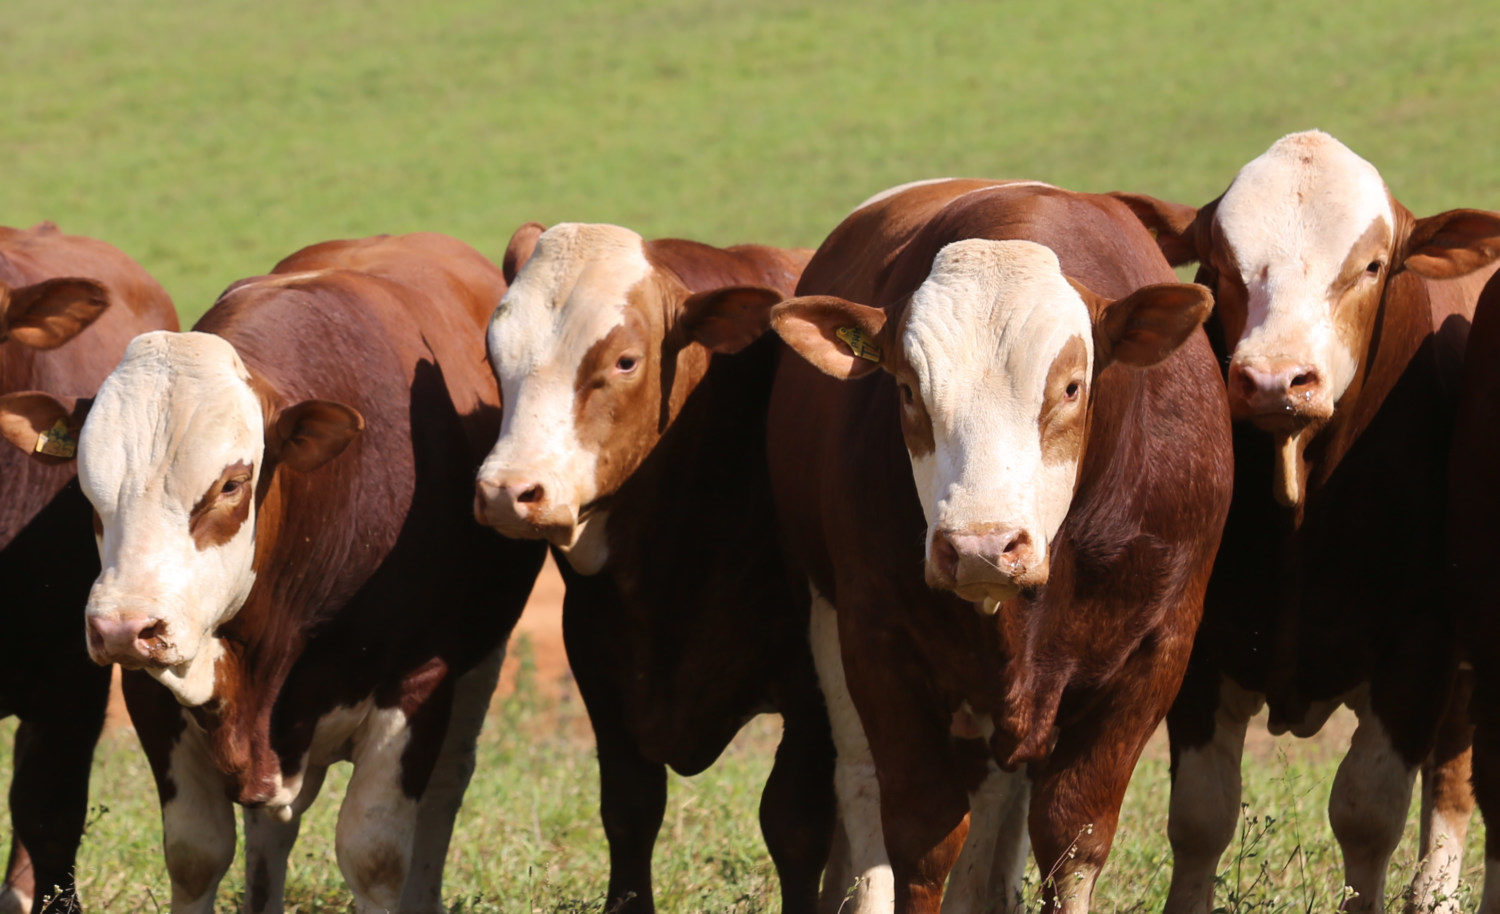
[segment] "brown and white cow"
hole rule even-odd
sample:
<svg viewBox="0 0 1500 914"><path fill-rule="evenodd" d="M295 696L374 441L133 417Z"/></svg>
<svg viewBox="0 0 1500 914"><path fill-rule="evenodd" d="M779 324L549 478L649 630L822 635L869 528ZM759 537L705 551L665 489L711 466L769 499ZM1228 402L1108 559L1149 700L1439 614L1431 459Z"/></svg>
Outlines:
<svg viewBox="0 0 1500 914"><path fill-rule="evenodd" d="M499 396L484 362L481 333L505 285L500 270L466 245L437 234L323 243L293 254L268 275L233 284L189 333L151 333L134 340L89 407L78 444L79 478L92 505L103 568L86 603L89 651L98 662L127 666L126 699L157 780L174 911L209 911L235 849L234 802L246 806L246 911L280 910L287 853L328 765L342 759L355 763L339 814L337 856L360 911L443 910L439 882L449 834L473 761L473 743L494 685L503 646L544 557L540 545L508 542L469 518L473 473L499 426ZM25 449L56 421L78 421L63 404L40 397L0 407L4 431Z"/></svg>
<svg viewBox="0 0 1500 914"><path fill-rule="evenodd" d="M904 186L864 203L828 237L803 274L798 296L773 310L773 327L806 360L784 359L773 395L769 444L778 507L793 556L811 584L814 603L811 632L838 748L836 785L858 888L850 910L920 912L950 912L1019 909L1027 829L1045 882L1046 907L1085 911L1114 836L1120 803L1139 753L1177 694L1230 495L1229 417L1211 353L1199 327L1212 305L1207 289L1180 283L1128 209L1112 199L1037 184L952 179Z"/></svg>
<svg viewBox="0 0 1500 914"><path fill-rule="evenodd" d="M1472 789L1486 821L1485 880L1479 914L1500 913L1500 611L1500 493L1500 367L1500 276L1489 280L1478 302L1468 340L1450 458L1446 581L1452 594L1462 656L1473 667Z"/></svg>
<svg viewBox="0 0 1500 914"><path fill-rule="evenodd" d="M1170 830L1175 862L1167 910L1198 913L1211 909L1215 869L1239 818L1240 760L1247 719L1265 703L1273 732L1312 736L1341 703L1354 709L1360 723L1333 785L1329 817L1344 854L1350 910L1383 910L1386 865L1401 836L1416 770L1433 751L1456 671L1450 615L1440 596L1445 468L1463 347L1477 295L1500 250L1500 216L1460 209L1418 219L1393 198L1376 169L1329 135L1315 131L1288 135L1242 169L1221 197L1199 210L1131 194L1119 194L1152 230L1172 263L1199 262L1198 280L1216 290L1217 310L1208 330L1224 363L1235 425L1236 491L1190 672L1169 720L1174 764ZM1450 909L1472 800L1464 786L1463 727L1424 778L1423 865L1409 899L1418 910Z"/></svg>
<svg viewBox="0 0 1500 914"><path fill-rule="evenodd" d="M91 758L104 718L110 673L89 661L81 627L82 608L99 565L89 529L89 508L75 481L75 469L67 460L34 461L11 448L0 448L0 605L9 657L0 672L0 712L19 716L11 790L12 846L0 911L76 910L72 868L85 819ZM0 228L0 396L44 387L75 397L90 397L137 333L178 326L170 297L142 268L119 250L98 240L64 234L48 222L27 230ZM57 441L58 454L66 452L69 442Z"/></svg>
<svg viewBox="0 0 1500 914"><path fill-rule="evenodd" d="M777 541L764 453L765 411L779 346L767 326L768 309L793 288L808 254L749 245L721 249L678 239L648 240L622 227L595 224L527 225L516 232L504 261L513 283L490 322L488 351L506 403L501 433L477 476L475 511L480 520L513 537L547 539L565 558L564 640L596 736L600 765L602 817L610 849L609 911L654 911L649 865L666 798L666 767L691 776L711 764L745 722L760 712L781 712L786 729L760 803L762 829L782 882L783 910L811 911L832 830L832 746L806 638L806 589L792 586Z"/></svg>

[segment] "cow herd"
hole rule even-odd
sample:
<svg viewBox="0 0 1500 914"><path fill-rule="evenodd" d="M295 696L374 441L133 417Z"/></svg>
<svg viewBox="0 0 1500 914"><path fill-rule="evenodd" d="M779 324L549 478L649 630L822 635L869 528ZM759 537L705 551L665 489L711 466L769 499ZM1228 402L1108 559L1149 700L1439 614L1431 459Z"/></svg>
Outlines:
<svg viewBox="0 0 1500 914"><path fill-rule="evenodd" d="M19 716L10 804L14 835L0 912L75 910L73 872L112 664L122 666L125 698L157 784L173 911L209 912L236 851L235 805L244 808L246 912L282 911L288 854L331 763L354 765L337 820L337 860L359 911L442 911L442 867L506 644L549 546L562 561L564 645L597 740L610 912L653 912L651 861L672 770L703 771L753 715L774 711L785 725L759 811L786 912L1019 912L1028 847L1041 873L1044 910L1086 912L1114 837L1125 789L1148 737L1166 720L1172 754L1169 914L1212 911L1218 865L1239 821L1242 746L1251 717L1266 707L1272 732L1312 736L1342 704L1359 720L1332 787L1328 818L1344 855L1347 911L1384 911L1386 873L1421 773L1421 867L1401 902L1409 911L1452 911L1471 807L1500 822L1500 284L1500 214L1466 208L1419 219L1392 197L1375 168L1325 133L1285 136L1199 210L1134 193L1080 194L1037 182L936 179L885 190L854 209L814 252L645 238L612 224L521 225L497 266L464 243L434 233L327 242L291 254L267 275L236 281L186 334L161 287L115 248L45 226L0 232L0 511L0 583L12 660L0 673L0 711ZM1500 832L1489 843L1481 912L1500 914ZM1178 282L1172 267L1193 263L1197 283Z"/></svg>

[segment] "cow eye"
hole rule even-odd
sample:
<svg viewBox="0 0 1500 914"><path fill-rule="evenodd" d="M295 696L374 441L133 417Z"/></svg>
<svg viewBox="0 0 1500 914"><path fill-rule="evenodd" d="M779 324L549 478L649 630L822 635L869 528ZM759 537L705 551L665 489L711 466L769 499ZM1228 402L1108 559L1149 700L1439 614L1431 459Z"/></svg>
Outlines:
<svg viewBox="0 0 1500 914"><path fill-rule="evenodd" d="M1383 265L1381 261L1376 260L1369 263L1366 268L1366 273L1371 276L1378 275Z"/></svg>
<svg viewBox="0 0 1500 914"><path fill-rule="evenodd" d="M1081 390L1081 383L1075 380L1069 383L1065 389L1064 394L1065 399L1071 401L1076 400Z"/></svg>
<svg viewBox="0 0 1500 914"><path fill-rule="evenodd" d="M221 497L232 497L239 493L248 481L247 477L236 476L225 481L221 487L220 492Z"/></svg>
<svg viewBox="0 0 1500 914"><path fill-rule="evenodd" d="M636 369L639 363L639 358L633 355L623 355L618 358L615 366L617 371L628 374Z"/></svg>
<svg viewBox="0 0 1500 914"><path fill-rule="evenodd" d="M905 383L900 383L899 388L903 403L908 406L914 405L914 393L911 387Z"/></svg>

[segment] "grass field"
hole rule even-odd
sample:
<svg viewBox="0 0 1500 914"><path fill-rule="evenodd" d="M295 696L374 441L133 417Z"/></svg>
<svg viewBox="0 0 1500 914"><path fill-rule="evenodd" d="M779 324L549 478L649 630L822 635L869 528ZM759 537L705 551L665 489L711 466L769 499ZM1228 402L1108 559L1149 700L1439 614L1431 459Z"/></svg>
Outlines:
<svg viewBox="0 0 1500 914"><path fill-rule="evenodd" d="M44 219L115 242L163 281L189 322L233 279L262 272L297 247L327 238L428 229L453 233L497 258L513 228L525 219L615 221L651 234L814 245L854 202L891 183L947 174L1038 178L1085 190L1135 189L1198 204L1216 196L1238 167L1287 131L1322 126L1378 165L1399 197L1420 214L1455 205L1499 207L1500 14L1492 0L1349 4L1190 2L925 3L894 0L627 0L498 4L476 0L223 0L8 0L1 20L0 223L23 225ZM457 910L562 912L587 909L603 893L605 866L591 747L578 703L535 681L496 710L450 861L449 895ZM752 812L777 728L766 719L753 725L721 764L693 782L676 780L656 868L664 911L774 911L775 885ZM1323 812L1339 741L1265 747L1250 757L1244 843L1228 857L1220 899L1230 911L1329 911L1340 879ZM98 754L94 818L79 871L93 910L154 911L166 904L154 794L133 737L108 734ZM1165 763L1159 750L1139 769L1098 910L1157 910L1167 879ZM331 827L342 781L331 778L296 851L290 899L302 910L342 910L347 902L332 856ZM1412 836L1407 836L1392 889L1412 871ZM224 885L223 906L234 904L239 875Z"/></svg>

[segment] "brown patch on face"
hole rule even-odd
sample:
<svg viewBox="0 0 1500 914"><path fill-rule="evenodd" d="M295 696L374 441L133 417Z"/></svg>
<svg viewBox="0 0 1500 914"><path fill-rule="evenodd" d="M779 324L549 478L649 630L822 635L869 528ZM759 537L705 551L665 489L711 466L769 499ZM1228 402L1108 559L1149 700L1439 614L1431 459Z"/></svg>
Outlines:
<svg viewBox="0 0 1500 914"><path fill-rule="evenodd" d="M1044 386L1042 407L1038 419L1043 463L1056 464L1077 458L1082 449L1087 413L1085 405L1088 401L1088 349L1083 339L1075 334L1066 341L1051 365Z"/></svg>
<svg viewBox="0 0 1500 914"><path fill-rule="evenodd" d="M251 505L251 482L254 469L247 463L239 462L226 467L194 506L190 514L189 526L196 548L200 551L229 542L238 532L248 517Z"/></svg>
<svg viewBox="0 0 1500 914"><path fill-rule="evenodd" d="M1333 320L1335 332L1339 340L1354 357L1357 364L1363 365L1374 333L1375 320L1389 275L1390 256L1386 246L1390 231L1384 220L1376 219L1356 242L1329 290L1333 306ZM1369 265L1380 264L1377 272L1369 273ZM1356 383L1360 373L1356 371Z"/></svg>
<svg viewBox="0 0 1500 914"><path fill-rule="evenodd" d="M914 459L930 455L935 449L935 440L931 420L924 403L916 375L900 348L894 341L900 339L899 335L893 334L893 365L891 372L895 378L901 405L900 414L901 428L907 449Z"/></svg>
<svg viewBox="0 0 1500 914"><path fill-rule="evenodd" d="M661 333L652 338L649 306L637 297L642 291L639 287L631 293L623 322L590 347L583 356L575 376L574 423L580 445L596 455L595 490L600 498L613 494L645 458L660 436L659 423L666 398L661 384L662 374Z"/></svg>

